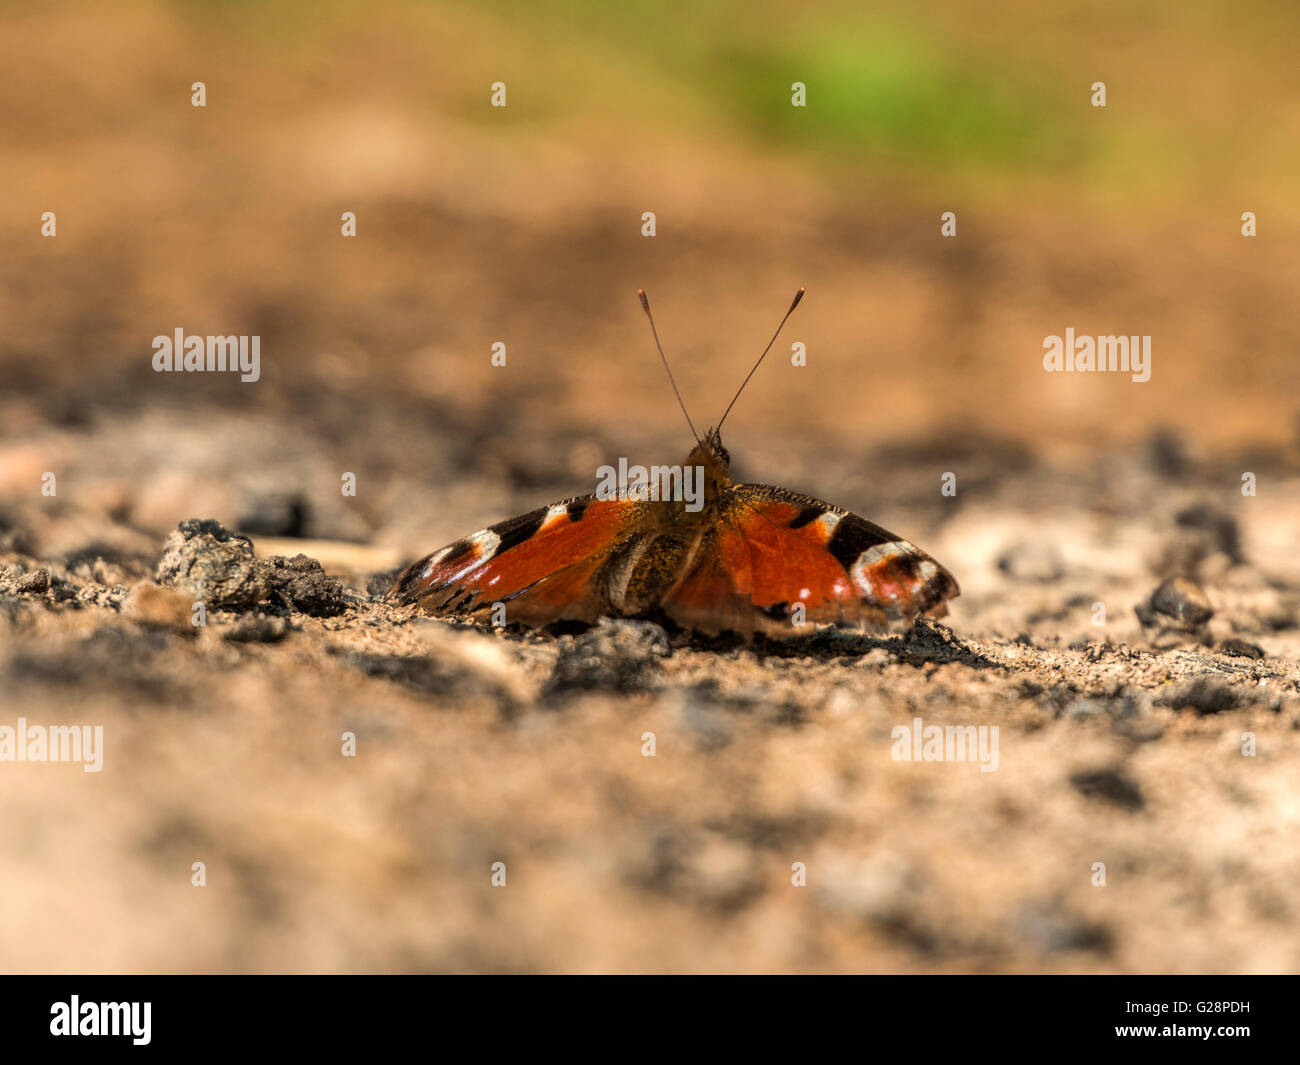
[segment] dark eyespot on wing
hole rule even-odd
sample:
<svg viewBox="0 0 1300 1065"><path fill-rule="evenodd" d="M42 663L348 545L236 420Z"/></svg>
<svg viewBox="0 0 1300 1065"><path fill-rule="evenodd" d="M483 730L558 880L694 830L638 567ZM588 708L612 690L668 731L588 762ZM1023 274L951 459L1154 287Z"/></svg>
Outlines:
<svg viewBox="0 0 1300 1065"><path fill-rule="evenodd" d="M846 570L850 570L861 554L874 546L899 540L899 538L851 514L846 514L838 523L828 545L828 549Z"/></svg>
<svg viewBox="0 0 1300 1065"><path fill-rule="evenodd" d="M501 538L494 554L498 555L533 537L544 522L547 512L545 507L527 514L490 526L489 531Z"/></svg>
<svg viewBox="0 0 1300 1065"><path fill-rule="evenodd" d="M810 524L828 512L828 508L821 504L804 506L794 518L788 523L788 528L798 529Z"/></svg>
<svg viewBox="0 0 1300 1065"><path fill-rule="evenodd" d="M570 522L576 522L581 521L590 502L590 498L579 498L569 502L566 509Z"/></svg>
<svg viewBox="0 0 1300 1065"><path fill-rule="evenodd" d="M919 567L922 557L918 554L904 552L894 556L891 565L902 575L910 579L919 579Z"/></svg>

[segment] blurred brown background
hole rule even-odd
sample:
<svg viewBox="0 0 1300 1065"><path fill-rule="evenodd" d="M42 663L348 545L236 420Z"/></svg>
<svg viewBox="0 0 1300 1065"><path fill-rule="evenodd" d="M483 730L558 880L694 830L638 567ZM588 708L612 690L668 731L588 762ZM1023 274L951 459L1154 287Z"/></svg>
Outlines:
<svg viewBox="0 0 1300 1065"><path fill-rule="evenodd" d="M1122 677L1010 644L1095 639L1090 603L1105 599L1115 639L1140 639L1130 607L1171 569L1173 514L1206 501L1240 523L1247 565L1200 541L1188 551L1226 626L1281 656L1297 653L1297 248L1300 99L1293 64L1300 9L1278 3L791 3L220 3L6 4L0 21L0 539L13 581L40 565L84 588L86 608L12 606L5 719L44 712L108 722L115 745L102 779L49 766L1 772L11 915L47 903L65 916L61 940L7 926L6 969L1278 969L1300 965L1300 946L1278 931L1295 911L1295 855L1268 842L1293 813L1279 763L1247 782L1213 761L1244 727L1287 729L1294 701L1253 708L1255 724L1151 709L1151 691L1212 666L1205 657L1133 658ZM625 698L501 730L494 696L409 691L357 672L338 655L430 653L404 629L299 618L284 645L145 641L110 589L148 579L165 535L183 518L212 517L249 534L353 541L392 565L523 509L589 490L603 461L680 462L689 441L634 294L644 286L695 424L714 423L800 285L809 294L727 424L737 474L831 498L920 542L962 580L953 626L1025 680L900 662L813 678L736 659L747 708L807 699L802 733L680 693L629 715ZM875 743L932 697L952 720L1005 720L1025 744L997 777L921 777L859 759L859 714ZM1043 337L1076 333L1152 335L1152 379L1043 372ZM260 334L261 380L152 371L153 336ZM649 785L608 753L654 720L667 737L681 727L695 757ZM1083 756L1139 780L1148 812L1096 810L1068 782ZM1077 697L1154 713L1172 748L1058 719ZM506 902L457 877L505 852L539 863ZM820 906L803 911L783 894L791 854L820 856ZM1089 892L1085 870L1108 844L1127 855L1130 894ZM338 730L357 727L383 753L356 773L336 758ZM189 889L189 861L202 854L234 893ZM514 687L544 679L555 651L523 650ZM698 737L718 714L736 738L723 754ZM680 654L684 684L720 668ZM959 498L939 497L939 474L957 471ZM1257 500L1238 493L1243 469L1261 477ZM40 497L42 472L58 471L58 499ZM1243 852L1207 845L1208 823ZM940 237L942 212L957 213L957 237ZM357 213L357 237L340 236L342 212ZM1242 212L1256 212L1258 237L1241 236ZM357 497L340 496L342 473L357 473Z"/></svg>
<svg viewBox="0 0 1300 1065"><path fill-rule="evenodd" d="M1212 446L1295 441L1297 376L1293 283L1300 106L1289 58L1298 15L1289 5L1158 4L1137 16L1127 4L1006 5L994 13L960 4L709 4L671 12L660 5L352 4L193 4L37 5L6 11L4 40L3 414L10 438L52 414L115 418L174 404L198 435L212 406L274 413L324 393L357 398L356 427L373 434L391 401L490 413L491 433L549 451L561 433L589 427L614 443L644 435L676 456L686 439L632 293L646 287L696 421L714 421L799 284L810 290L787 339L807 343L806 369L774 356L730 421L733 451L777 441L768 478L779 479L781 455L824 444L845 450L972 425L1049 449L1131 441L1166 423ZM261 333L264 369L259 385L154 375L149 340L178 326L195 333ZM1043 373L1042 338L1065 330L1153 335L1153 380ZM957 212L958 237L940 238L940 212ZM490 344L508 344L508 369L490 367ZM358 237L339 236L342 211L358 213ZM57 212L58 238L40 237L40 214ZM790 107L790 84L807 83L809 107ZM490 84L507 83L508 107L489 107ZM1090 106L1092 81L1107 82L1108 107ZM1257 212L1259 237L1240 236L1244 210ZM194 80L207 83L208 107L189 105ZM639 235L645 210L657 213L658 236Z"/></svg>

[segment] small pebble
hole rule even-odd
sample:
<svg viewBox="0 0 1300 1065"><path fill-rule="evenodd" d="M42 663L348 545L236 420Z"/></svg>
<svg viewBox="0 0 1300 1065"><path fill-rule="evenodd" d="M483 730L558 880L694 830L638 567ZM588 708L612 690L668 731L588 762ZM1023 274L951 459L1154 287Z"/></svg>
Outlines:
<svg viewBox="0 0 1300 1065"><path fill-rule="evenodd" d="M267 597L267 586L260 567L255 558L251 542L244 538L236 537L214 520L189 519L180 523L177 530L169 536L156 572L156 581L165 586L174 587L192 600L202 600L209 608L249 606Z"/></svg>
<svg viewBox="0 0 1300 1065"><path fill-rule="evenodd" d="M1144 807L1145 801L1139 786L1120 768L1104 767L1096 769L1076 772L1070 776L1070 783L1083 795L1101 800L1130 811L1135 811Z"/></svg>
<svg viewBox="0 0 1300 1065"><path fill-rule="evenodd" d="M1135 608L1139 618L1144 625L1159 624L1170 625L1189 632L1197 631L1213 616L1214 610L1206 594L1197 583L1185 577L1175 577L1164 581L1153 593L1148 602Z"/></svg>
<svg viewBox="0 0 1300 1065"><path fill-rule="evenodd" d="M32 594L37 595L44 594L50 584L50 576L47 569L41 568L25 575L16 582L15 589L19 594Z"/></svg>

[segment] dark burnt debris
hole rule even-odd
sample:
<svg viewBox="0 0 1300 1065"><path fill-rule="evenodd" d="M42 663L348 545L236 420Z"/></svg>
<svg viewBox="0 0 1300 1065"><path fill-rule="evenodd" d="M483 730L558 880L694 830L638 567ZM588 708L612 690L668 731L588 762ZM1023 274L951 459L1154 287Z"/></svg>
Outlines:
<svg viewBox="0 0 1300 1065"><path fill-rule="evenodd" d="M169 536L155 574L159 584L174 588L210 609L246 609L261 605L276 611L306 614L317 617L333 617L345 612L355 597L338 580L326 574L319 562L301 554L291 558L277 556L258 561L251 540L228 532L218 521L192 519L185 521Z"/></svg>
<svg viewBox="0 0 1300 1065"><path fill-rule="evenodd" d="M159 584L174 588L210 609L251 607L267 598L268 588L261 564L255 559L252 541L230 533L216 520L189 519L180 523L178 529L168 537L155 576Z"/></svg>
<svg viewBox="0 0 1300 1065"><path fill-rule="evenodd" d="M318 617L336 616L345 612L354 598L336 578L328 576L317 560L300 554L292 558L274 556L262 562L262 572L268 587L270 600L274 606L296 612Z"/></svg>
<svg viewBox="0 0 1300 1065"><path fill-rule="evenodd" d="M544 698L552 700L566 693L593 691L628 693L652 691L662 686L664 679L662 660L669 652L668 635L662 627L649 622L623 620L613 621L605 620L580 636L560 637L558 658L544 690Z"/></svg>

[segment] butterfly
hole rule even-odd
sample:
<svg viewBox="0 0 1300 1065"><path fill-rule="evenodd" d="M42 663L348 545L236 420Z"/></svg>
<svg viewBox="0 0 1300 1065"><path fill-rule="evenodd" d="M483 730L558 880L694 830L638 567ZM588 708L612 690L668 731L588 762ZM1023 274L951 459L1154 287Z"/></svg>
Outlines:
<svg viewBox="0 0 1300 1065"><path fill-rule="evenodd" d="M873 630L899 629L921 616L942 617L960 589L950 573L915 545L842 508L780 487L733 482L720 431L723 422L805 293L801 287L769 343L714 428L699 437L678 392L643 291L638 292L663 363L696 442L684 465L702 489L693 502L678 491L665 500L652 491L601 492L570 498L499 523L450 544L410 565L397 578L387 597L436 615L538 628L570 621L591 624L603 617L656 619L707 636L731 634L751 642L756 635L784 639L812 633L816 626L835 623Z"/></svg>

